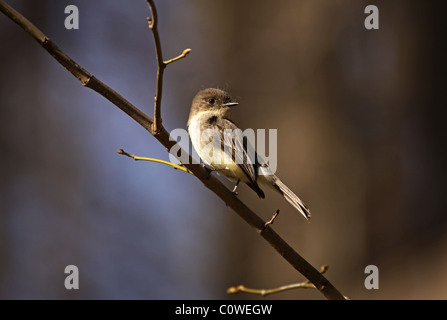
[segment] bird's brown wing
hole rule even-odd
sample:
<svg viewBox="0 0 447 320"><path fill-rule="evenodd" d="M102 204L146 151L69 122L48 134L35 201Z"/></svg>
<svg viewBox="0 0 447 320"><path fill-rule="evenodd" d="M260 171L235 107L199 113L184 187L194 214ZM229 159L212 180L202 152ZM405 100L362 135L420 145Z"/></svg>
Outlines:
<svg viewBox="0 0 447 320"><path fill-rule="evenodd" d="M223 141L222 147L224 151L242 170L248 179L247 185L257 193L259 197L264 198L265 196L263 192L260 188L257 182L258 170L257 156L254 147L242 136L242 130L237 127L232 121L226 118L222 118L221 121L217 121L216 125L218 126L223 136L221 141ZM224 128L228 130L223 130Z"/></svg>

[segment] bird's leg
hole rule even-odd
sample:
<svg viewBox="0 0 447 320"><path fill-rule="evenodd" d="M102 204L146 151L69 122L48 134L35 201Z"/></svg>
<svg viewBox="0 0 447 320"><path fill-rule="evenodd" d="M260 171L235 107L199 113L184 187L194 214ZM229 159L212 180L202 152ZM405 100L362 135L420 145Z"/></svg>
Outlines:
<svg viewBox="0 0 447 320"><path fill-rule="evenodd" d="M206 172L204 176L203 175L203 179L208 179L210 175L214 170L213 168L209 166L204 163L199 164L204 168Z"/></svg>
<svg viewBox="0 0 447 320"><path fill-rule="evenodd" d="M232 191L232 192L236 197L238 194L236 191L240 182L240 179L238 179Z"/></svg>
<svg viewBox="0 0 447 320"><path fill-rule="evenodd" d="M215 171L217 172L221 170L225 170L224 169L216 168L214 168L204 163L199 164L204 168L206 172L204 176L203 175L203 179L208 179L211 173Z"/></svg>

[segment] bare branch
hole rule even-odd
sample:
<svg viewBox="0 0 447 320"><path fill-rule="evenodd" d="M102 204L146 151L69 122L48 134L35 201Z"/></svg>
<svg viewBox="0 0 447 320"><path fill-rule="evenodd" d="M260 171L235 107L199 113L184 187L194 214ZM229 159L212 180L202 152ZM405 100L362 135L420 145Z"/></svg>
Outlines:
<svg viewBox="0 0 447 320"><path fill-rule="evenodd" d="M161 105L162 94L163 86L163 80L164 70L168 64L174 62L183 58L190 53L191 49L185 49L182 54L176 57L165 62L162 55L161 43L158 30L158 15L156 7L153 0L146 0L150 9L152 16L147 18L149 26L152 32L156 51L156 57L158 68L157 73L156 88L156 92L154 98L154 121L152 131L152 133L156 135L159 134L162 128Z"/></svg>
<svg viewBox="0 0 447 320"><path fill-rule="evenodd" d="M243 285L228 288L227 291L228 294L233 294L241 292L256 294L264 296L285 291L294 289L305 288L311 288L316 289L315 285L308 280L298 283L286 285L271 289L256 289L248 288ZM328 267L327 265L323 265L320 269L320 273L323 274L327 271Z"/></svg>
<svg viewBox="0 0 447 320"><path fill-rule="evenodd" d="M147 0L153 15L149 24L153 32L156 46L159 71L157 78L157 91L155 99L154 121L149 117L109 87L100 81L80 66L63 52L47 37L41 31L25 18L2 0L0 0L0 11L10 18L35 39L61 64L77 78L81 81L83 85L96 91L110 101L144 127L150 133L169 151L177 143L161 125L161 115L160 111L162 78L163 71L166 66L162 59L160 43L157 28L157 16L153 0ZM218 196L265 239L285 259L299 272L305 276L327 299L346 299L325 277L302 257L273 230L270 225L265 226L265 222L254 212L242 202L221 182L215 177L209 174L201 165L193 164L184 164L204 185ZM180 154L189 155L182 147L176 146Z"/></svg>
<svg viewBox="0 0 447 320"><path fill-rule="evenodd" d="M271 219L264 224L264 228L265 228L269 225L273 224L273 223L277 217L279 215L280 211L278 208L277 210L273 215Z"/></svg>
<svg viewBox="0 0 447 320"><path fill-rule="evenodd" d="M184 167L182 163L178 165L162 160L152 158L136 156L137 155L126 153L123 149L119 149L118 151L117 149L117 153L132 158L137 161L147 161L161 163L170 166L174 168L191 174L194 175L191 171Z"/></svg>
<svg viewBox="0 0 447 320"><path fill-rule="evenodd" d="M186 49L178 56L169 60L165 61L164 62L165 65L167 65L171 63L181 59L185 57L187 57L185 56L191 52L191 49L187 48L189 49Z"/></svg>

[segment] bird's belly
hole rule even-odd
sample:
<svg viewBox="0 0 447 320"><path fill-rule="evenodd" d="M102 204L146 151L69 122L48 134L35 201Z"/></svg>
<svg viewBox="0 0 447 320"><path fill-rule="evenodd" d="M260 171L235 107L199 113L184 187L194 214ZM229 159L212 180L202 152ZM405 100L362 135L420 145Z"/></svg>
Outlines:
<svg viewBox="0 0 447 320"><path fill-rule="evenodd" d="M221 144L219 140L213 141L203 141L201 135L200 121L192 121L189 126L188 129L193 147L203 162L216 170L219 174L223 175L230 180L233 181L241 180L243 182L249 182L248 178L240 166L235 163L229 155L224 153L221 148Z"/></svg>
<svg viewBox="0 0 447 320"><path fill-rule="evenodd" d="M228 179L231 181L235 182L239 180L243 182L249 182L249 180L247 176L244 172L240 167L239 165L232 163L234 164L221 165L223 164L211 164L211 165L219 174L223 175Z"/></svg>

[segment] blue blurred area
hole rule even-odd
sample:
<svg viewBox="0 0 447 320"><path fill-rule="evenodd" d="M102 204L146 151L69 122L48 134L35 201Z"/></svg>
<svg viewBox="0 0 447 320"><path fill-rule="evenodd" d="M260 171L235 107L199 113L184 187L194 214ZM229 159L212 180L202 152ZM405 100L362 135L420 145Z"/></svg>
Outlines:
<svg viewBox="0 0 447 320"><path fill-rule="evenodd" d="M168 160L165 149L137 124L105 99L85 88L17 27L2 16L2 36L15 38L4 49L9 52L9 60L2 68L2 112L9 123L3 131L2 161L9 163L5 188L2 193L2 234L3 244L0 294L1 298L147 298L152 299L185 298L184 291L191 298L219 297L202 278L202 274L219 262L217 257L198 258L204 253L218 249L224 216L207 212L217 205L225 212L225 207L200 186L194 177L161 165L137 162L117 154L116 149L123 148L132 153ZM125 7L120 1L72 1L80 10L80 30L68 30L63 27L65 2L47 1L38 4L16 1L11 3L41 29L76 61L148 114L152 114L156 72L152 36L145 21L150 12L144 0ZM163 97L163 114L165 123L185 128L190 96L180 106L171 79L176 70L174 64L166 73L165 93ZM63 288L64 269L67 264L77 265L80 271L80 292L69 292ZM176 31L164 22L172 10L181 10L181 6L169 7L162 2L158 6L162 36ZM182 46L169 45L168 37L163 37L165 55L181 53Z"/></svg>

